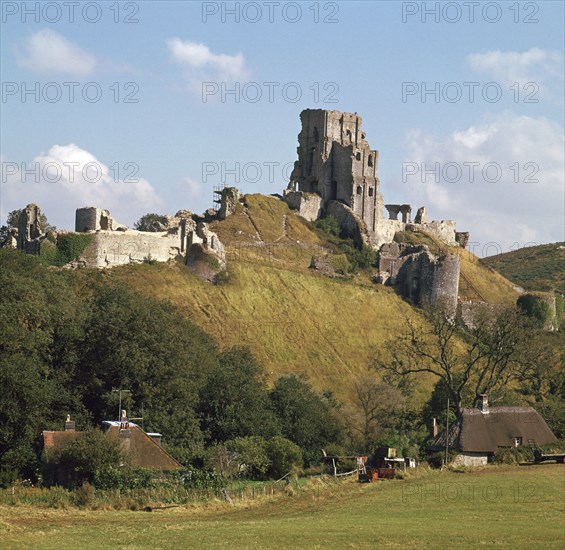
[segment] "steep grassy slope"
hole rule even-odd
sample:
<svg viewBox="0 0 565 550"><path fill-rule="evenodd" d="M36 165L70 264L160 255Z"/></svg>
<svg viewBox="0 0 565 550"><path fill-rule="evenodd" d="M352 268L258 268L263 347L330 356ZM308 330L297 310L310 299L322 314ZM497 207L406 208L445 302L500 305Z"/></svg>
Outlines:
<svg viewBox="0 0 565 550"><path fill-rule="evenodd" d="M363 285L261 264L234 261L230 266L231 280L225 285L212 285L196 278L182 264L127 267L114 269L111 275L113 279L125 280L130 285L145 293L174 303L193 321L215 337L221 346L248 345L266 369L271 380L284 373L305 373L319 389L332 389L341 397L347 396L353 376L364 372L376 346L400 329L405 316L421 319L420 314L395 294L391 288Z"/></svg>
<svg viewBox="0 0 565 550"><path fill-rule="evenodd" d="M527 290L550 291L556 289L565 294L565 242L561 242L524 248L514 251L481 259L481 264L495 269L512 281Z"/></svg>
<svg viewBox="0 0 565 550"><path fill-rule="evenodd" d="M123 280L142 292L174 303L192 320L212 335L222 347L247 344L265 367L273 380L281 373L305 373L319 389L333 389L339 397L347 397L351 389L353 376L364 373L376 347L400 330L406 316L424 323L420 312L409 305L390 288L370 283L371 270L345 279L333 279L317 274L308 268L312 255L336 249L319 232L289 209L284 202L269 196L249 195L236 214L221 222L214 222L212 226L227 247L230 277L227 283L215 285L197 279L182 263L116 267L104 275L110 279ZM512 284L493 271L484 267L465 251L454 249L461 254L465 275L488 301L513 303L517 297ZM439 243L422 235L406 234L408 238L428 240L431 248L440 247ZM431 381L423 378L422 393ZM467 291L462 283L463 298Z"/></svg>

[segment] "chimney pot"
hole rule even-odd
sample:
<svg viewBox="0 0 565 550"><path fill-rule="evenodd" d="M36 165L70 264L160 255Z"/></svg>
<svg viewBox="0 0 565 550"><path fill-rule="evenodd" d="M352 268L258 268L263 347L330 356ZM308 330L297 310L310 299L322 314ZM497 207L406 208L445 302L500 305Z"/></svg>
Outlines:
<svg viewBox="0 0 565 550"><path fill-rule="evenodd" d="M478 403L479 407L482 413L486 413L485 414L489 412L488 395L486 394L480 394Z"/></svg>
<svg viewBox="0 0 565 550"><path fill-rule="evenodd" d="M75 421L72 421L70 415L67 415L67 418L65 422L65 431L75 431Z"/></svg>

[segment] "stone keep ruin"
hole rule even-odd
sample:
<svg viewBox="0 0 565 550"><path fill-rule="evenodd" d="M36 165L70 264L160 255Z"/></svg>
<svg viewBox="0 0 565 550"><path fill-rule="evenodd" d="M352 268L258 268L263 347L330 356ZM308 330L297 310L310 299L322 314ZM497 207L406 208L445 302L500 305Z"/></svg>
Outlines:
<svg viewBox="0 0 565 550"><path fill-rule="evenodd" d="M298 137L298 156L283 200L301 216L310 221L331 215L335 217L344 236L352 237L357 247L367 246L378 252L378 271L374 282L394 285L404 296L417 305L443 300L455 308L457 303L460 268L460 260L457 254L433 255L425 245L410 245L394 242L395 233L403 231L422 232L432 235L448 245L466 247L469 233L456 232L455 222L450 220L428 222L425 207L419 208L414 219L410 205L385 204L381 193L378 172L379 151L371 148L362 129L362 120L358 114L308 108L300 114L302 127ZM67 267L105 268L132 263L151 261L163 262L180 257L200 277L211 281L226 265L225 247L206 223L214 220L223 220L234 213L240 199L238 189L226 186L220 193L218 212L211 210L200 216L184 209L168 217L166 223L155 222L152 231L136 231L116 222L108 210L92 207L79 208L76 212L75 234L90 234L93 238L79 258L68 263ZM9 228L9 244L29 253L40 254L41 242L47 236L41 231L39 206L31 204L22 212L17 228ZM69 232L58 232L56 240L63 238Z"/></svg>
<svg viewBox="0 0 565 550"><path fill-rule="evenodd" d="M469 234L456 232L456 222L449 220L428 222L425 207L419 208L413 221L410 205L385 205L378 175L378 151L371 148L362 129L362 120L359 114L317 109L306 109L300 115L302 127L298 137L298 159L295 163L288 187L284 193L285 202L310 222L326 216L334 216L344 235L353 238L357 246L368 246L379 251L379 273L376 277L376 282L395 284L407 298L419 305L443 299L456 308L460 267L459 255L450 254L440 257L432 255L425 245L413 246L401 245L393 242L396 233L402 231L424 232L449 245L466 247ZM388 217L383 214L386 208Z"/></svg>

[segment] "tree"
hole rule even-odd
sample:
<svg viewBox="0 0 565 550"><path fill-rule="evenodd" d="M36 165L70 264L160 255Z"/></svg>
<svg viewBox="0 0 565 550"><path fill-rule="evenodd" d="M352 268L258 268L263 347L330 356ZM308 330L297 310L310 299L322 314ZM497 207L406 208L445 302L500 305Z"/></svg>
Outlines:
<svg viewBox="0 0 565 550"><path fill-rule="evenodd" d="M139 295L123 285L112 285L105 281L94 289L81 364L82 370L75 383L83 388L84 399L96 422L117 418L118 395L114 390L121 388L131 390L128 408L135 407L130 416L141 416L143 406L144 427L164 432L167 447L181 463L188 463L203 453L203 439L196 412L199 390L205 381L207 372L216 368L218 359L217 349L212 339L199 328L180 314L172 305Z"/></svg>
<svg viewBox="0 0 565 550"><path fill-rule="evenodd" d="M263 371L249 350L250 349L238 347L222 352L217 366L210 371L205 384L201 390L198 410L200 415L202 429L209 443L226 441L230 439L255 435L270 437L279 433L279 426L271 404L269 400Z"/></svg>
<svg viewBox="0 0 565 550"><path fill-rule="evenodd" d="M295 443L283 437L277 436L268 441L267 448L267 453L269 461L269 477L279 479L297 467L301 467L303 460L301 449Z"/></svg>
<svg viewBox="0 0 565 550"><path fill-rule="evenodd" d="M470 329L464 331L455 321L448 308L442 304L427 308L426 313L426 325L416 325L413 320L407 319L405 333L386 343L383 349L372 361L373 368L402 378L419 373L431 373L443 381L458 415L462 412L465 392L470 391L475 403L482 393L489 393L513 380L519 379L535 350L529 344L529 334L532 329L523 315L514 308L484 308L475 315Z"/></svg>
<svg viewBox="0 0 565 550"><path fill-rule="evenodd" d="M161 215L154 213L148 213L143 216L134 224L134 228L139 231L154 232L163 231L166 226L167 226L168 220L166 215Z"/></svg>
<svg viewBox="0 0 565 550"><path fill-rule="evenodd" d="M0 322L0 475L34 477L38 464L34 444L42 430L59 428L68 412L81 419L86 416L78 389L71 383L77 367L79 350L83 337L83 308L66 274L52 272L42 266L38 258L15 250L1 249L0 254L0 300L2 307Z"/></svg>
<svg viewBox="0 0 565 550"><path fill-rule="evenodd" d="M378 436L383 435L384 429L393 427L395 414L403 407L406 400L400 390L378 380L374 375L367 374L354 380L354 402L355 408L350 417L350 424L353 431L357 434L361 448L365 452L369 452Z"/></svg>
<svg viewBox="0 0 565 550"><path fill-rule="evenodd" d="M109 437L100 430L91 428L82 433L72 442L60 451L59 456L55 458L58 463L71 469L81 482L87 481L92 482L95 474L103 469L110 467L119 467L126 458L122 452L120 444L118 439Z"/></svg>
<svg viewBox="0 0 565 550"><path fill-rule="evenodd" d="M342 440L341 422L338 418L338 407L331 394L321 395L314 391L306 379L293 375L280 377L276 382L270 396L281 424L282 435L299 446L307 464L318 462L323 448L329 444L334 443L340 444Z"/></svg>

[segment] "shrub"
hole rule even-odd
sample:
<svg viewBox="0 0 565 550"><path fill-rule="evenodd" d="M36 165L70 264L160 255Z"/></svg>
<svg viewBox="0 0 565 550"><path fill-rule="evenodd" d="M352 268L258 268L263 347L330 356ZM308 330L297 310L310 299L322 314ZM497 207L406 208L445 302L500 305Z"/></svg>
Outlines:
<svg viewBox="0 0 565 550"><path fill-rule="evenodd" d="M94 485L100 489L122 489L120 490L143 488L152 488L155 484L155 477L160 474L152 470L140 468L119 467L112 465L99 468L94 474L93 479Z"/></svg>
<svg viewBox="0 0 565 550"><path fill-rule="evenodd" d="M268 473L270 477L277 479L282 477L297 467L302 465L302 453L300 449L296 444L289 440L279 436L277 436L269 440L267 447L267 453L269 458L270 464Z"/></svg>
<svg viewBox="0 0 565 550"><path fill-rule="evenodd" d="M444 465L445 459L445 451L435 452L427 455L426 459L429 465L433 468L440 468ZM455 451L448 451L448 464L454 460L458 453Z"/></svg>
<svg viewBox="0 0 565 550"><path fill-rule="evenodd" d="M500 464L516 465L522 462L529 462L533 461L533 453L531 449L527 447L518 447L516 448L499 448L494 454L492 461L493 463Z"/></svg>
<svg viewBox="0 0 565 550"><path fill-rule="evenodd" d="M67 466L70 470L74 472L80 481L85 481L92 482L97 471L113 466L115 467L119 466L123 459L119 441L109 438L101 431L97 429L89 429L79 435L76 439L63 449L56 458L61 465Z"/></svg>
<svg viewBox="0 0 565 550"><path fill-rule="evenodd" d="M251 436L237 438L226 442L226 448L237 455L239 474L245 477L253 478L257 479L263 477L267 472L270 465L270 461L267 452L267 441L263 438L259 436Z"/></svg>
<svg viewBox="0 0 565 550"><path fill-rule="evenodd" d="M341 230L336 218L330 215L324 218L319 219L315 222L315 226L319 229L330 235L334 236L339 237Z"/></svg>
<svg viewBox="0 0 565 550"><path fill-rule="evenodd" d="M518 307L524 311L529 316L534 319L539 326L542 327L547 323L552 314L550 306L541 298L534 295L528 294L519 297L517 301Z"/></svg>

